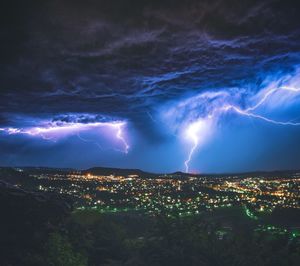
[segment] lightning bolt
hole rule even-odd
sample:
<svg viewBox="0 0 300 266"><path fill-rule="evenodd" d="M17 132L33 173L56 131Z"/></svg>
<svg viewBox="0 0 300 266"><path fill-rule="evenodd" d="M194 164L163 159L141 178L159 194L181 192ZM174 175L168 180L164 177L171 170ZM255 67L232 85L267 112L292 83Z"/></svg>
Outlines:
<svg viewBox="0 0 300 266"><path fill-rule="evenodd" d="M231 109L235 111L237 113L241 115L258 119L263 120L263 121L277 125L288 126L299 126L300 124L300 123L296 122L296 123L288 121L284 122L285 121L279 121L267 118L267 117L253 113L249 112L245 110L243 110L235 106L231 105L225 108L227 111Z"/></svg>
<svg viewBox="0 0 300 266"><path fill-rule="evenodd" d="M122 131L124 124L120 123L122 124L118 124L116 125L117 129L117 132L116 137L123 143L124 147L124 153L127 154L130 147L127 142L123 135L123 129Z"/></svg>
<svg viewBox="0 0 300 266"><path fill-rule="evenodd" d="M265 116L258 114L254 112L256 110L268 101L269 98L277 92L286 91L297 93L299 93L300 89L295 87L287 86L282 86L278 88L270 88L266 90L256 104L245 109L243 109L235 105L229 104L224 104L220 107L214 109L207 117L209 119L214 119L212 118L218 119L221 113L225 113L231 110L235 112L240 115L247 117L261 120L265 122L277 125L284 126L300 126L300 122L282 121L271 119ZM184 162L185 170L188 174L189 170L189 165L192 159L194 152L198 148L199 144L199 134L200 129L204 127L206 123L197 123L200 121L203 122L203 118L198 121L198 122L194 122L188 126L187 131L186 129L186 134L192 145L189 151L187 158Z"/></svg>
<svg viewBox="0 0 300 266"><path fill-rule="evenodd" d="M224 107L224 110L227 111L231 109L238 113L238 114L258 119L262 120L266 122L278 125L287 126L299 126L300 124L300 123L296 122L296 123L288 121L280 121L268 118L264 116L257 114L256 114L251 111L254 111L264 104L271 95L278 91L282 91L284 90L292 92L299 93L300 89L292 87L287 86L283 86L279 88L273 88L266 91L261 100L259 100L257 104L244 110L239 108L239 107L233 105L229 105Z"/></svg>
<svg viewBox="0 0 300 266"><path fill-rule="evenodd" d="M271 88L267 90L266 91L263 95L261 99L261 100L257 101L259 102L253 106L248 108L245 110L243 111L248 112L253 111L255 110L265 103L270 96L276 92L281 91L288 91L297 93L300 92L300 89L288 86L282 86L278 88Z"/></svg>
<svg viewBox="0 0 300 266"><path fill-rule="evenodd" d="M28 129L18 128L9 127L7 128L0 128L0 131L7 133L8 135L12 135L23 134L33 136L39 136L43 138L45 140L49 140L55 142L55 140L54 138L45 136L46 133L53 131L49 129L45 129L38 127L36 127Z"/></svg>
<svg viewBox="0 0 300 266"><path fill-rule="evenodd" d="M184 162L185 166L185 172L188 173L189 171L189 164L192 158L193 154L197 147L199 142L198 137L195 133L197 132L190 132L191 136L190 136L193 142L193 145L189 152L187 160Z"/></svg>
<svg viewBox="0 0 300 266"><path fill-rule="evenodd" d="M210 126L211 118L213 117L208 117L208 119L202 119L195 122L189 125L185 133L186 134L186 138L190 140L193 143L191 148L188 154L188 158L186 159L184 163L186 172L189 172L189 164L192 159L192 157L194 153L201 141L203 142L208 136ZM199 136L203 137L200 140Z"/></svg>
<svg viewBox="0 0 300 266"><path fill-rule="evenodd" d="M126 127L126 122L118 121L113 122L104 122L82 123L77 123L71 122L73 123L55 124L57 123L52 124L50 123L43 127L39 127L19 128L14 127L0 128L0 131L7 133L9 135L15 135L19 134L32 136L35 137L40 137L46 140L55 141L60 138L64 136L76 134L79 139L85 142L91 142L97 145L101 150L102 148L97 142L84 139L80 136L79 132L92 130L101 127L105 127L112 128L115 132L116 139L120 140L125 149L119 150L121 149L115 149L115 150L123 152L127 154L130 147L126 140L124 136L123 129L125 125Z"/></svg>

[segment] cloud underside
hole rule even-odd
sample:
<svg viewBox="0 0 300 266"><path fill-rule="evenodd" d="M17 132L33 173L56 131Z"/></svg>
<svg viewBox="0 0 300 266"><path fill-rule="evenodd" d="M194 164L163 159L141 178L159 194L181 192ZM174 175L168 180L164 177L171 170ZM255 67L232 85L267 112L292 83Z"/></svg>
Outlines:
<svg viewBox="0 0 300 266"><path fill-rule="evenodd" d="M179 1L92 1L48 1L37 3L33 1L31 8L22 6L10 8L20 17L15 19L15 23L10 23L13 18L4 19L4 33L6 41L2 44L3 60L1 71L0 113L46 113L85 112L109 114L113 116L121 116L134 120L144 119L144 115L166 101L175 100L187 94L194 94L207 90L229 87L242 87L251 90L258 90L266 74L291 71L294 65L299 63L299 45L300 36L297 9L291 1L285 1L284 5L276 1Z"/></svg>

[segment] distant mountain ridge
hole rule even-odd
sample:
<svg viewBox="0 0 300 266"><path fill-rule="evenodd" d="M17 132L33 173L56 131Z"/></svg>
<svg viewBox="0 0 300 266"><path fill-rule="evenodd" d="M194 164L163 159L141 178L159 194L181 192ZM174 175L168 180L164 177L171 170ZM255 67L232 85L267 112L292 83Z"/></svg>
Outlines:
<svg viewBox="0 0 300 266"><path fill-rule="evenodd" d="M7 177L11 175L15 172L24 171L24 174L49 174L62 173L79 172L83 174L104 175L122 175L126 176L131 175L137 175L143 178L147 177L151 178L161 176L177 176L186 177L190 176L195 177L201 177L205 176L210 177L215 177L238 176L242 177L263 176L267 177L270 176L286 176L292 174L300 173L300 170L285 170L263 171L257 171L234 173L211 173L207 174L203 173L186 173L178 171L171 173L153 173L144 171L140 169L112 168L114 167L94 167L87 169L81 170L69 168L33 167L0 167L0 178L4 173Z"/></svg>

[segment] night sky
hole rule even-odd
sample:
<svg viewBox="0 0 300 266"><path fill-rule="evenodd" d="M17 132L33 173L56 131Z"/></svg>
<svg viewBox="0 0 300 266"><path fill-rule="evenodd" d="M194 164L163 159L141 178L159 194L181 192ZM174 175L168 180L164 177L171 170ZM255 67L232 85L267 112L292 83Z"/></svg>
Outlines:
<svg viewBox="0 0 300 266"><path fill-rule="evenodd" d="M2 1L0 9L1 30L0 113L0 166L39 166L85 168L96 166L104 166L141 169L154 172L184 171L206 173L233 172L284 169L300 169L300 1L254 1L236 0L182 1L104 0L71 0L27 1Z"/></svg>

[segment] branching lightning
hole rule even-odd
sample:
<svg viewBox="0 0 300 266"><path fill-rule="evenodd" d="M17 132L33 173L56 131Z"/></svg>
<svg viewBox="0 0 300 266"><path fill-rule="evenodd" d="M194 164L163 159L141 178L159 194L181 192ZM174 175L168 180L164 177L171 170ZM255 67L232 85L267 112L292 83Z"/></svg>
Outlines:
<svg viewBox="0 0 300 266"><path fill-rule="evenodd" d="M124 149L123 151L126 155L128 152L129 148L130 148L123 135L123 131L122 129L124 125L125 124L120 123L122 124L116 124L117 131L116 136L123 144L124 145Z"/></svg>
<svg viewBox="0 0 300 266"><path fill-rule="evenodd" d="M185 130L187 137L192 144L188 154L187 158L184 163L186 172L189 172L189 165L192 159L193 155L195 151L199 145L199 141L200 137L203 138L207 137L202 135L204 126L209 130L211 129L211 124L206 123L210 119L214 119L215 123L219 119L222 114L227 112L232 111L240 115L247 117L261 120L265 122L270 123L277 125L284 126L300 126L300 122L285 121L281 121L269 118L265 116L258 113L257 110L265 104L277 92L281 93L285 91L295 93L299 93L300 89L292 86L282 86L275 88L268 88L260 95L258 95L259 100L253 105L249 107L244 109L235 104L228 103L229 100L225 97L222 98L222 100L217 102L217 104L208 103L206 102L207 105L210 104L213 106L209 112L205 113L205 116L200 118L194 122L188 124ZM211 100L215 96L212 93L213 97L209 98ZM197 100L202 97L197 96Z"/></svg>
<svg viewBox="0 0 300 266"><path fill-rule="evenodd" d="M102 149L101 145L97 142L84 139L80 134L80 132L87 132L97 130L95 129L105 128L113 131L115 135L115 138L121 142L123 147L122 149L115 149L115 150L123 152L127 154L130 147L126 140L124 136L123 130L126 125L126 122L120 121L114 121L112 122L92 122L88 123L76 122L62 122L58 123L54 122L46 123L45 125L39 126L25 127L27 128L10 127L0 128L0 133L1 131L10 135L15 135L19 134L26 135L33 137L40 137L46 140L55 141L63 137L71 135L75 135L81 140L85 142L91 142L97 145L101 149Z"/></svg>

